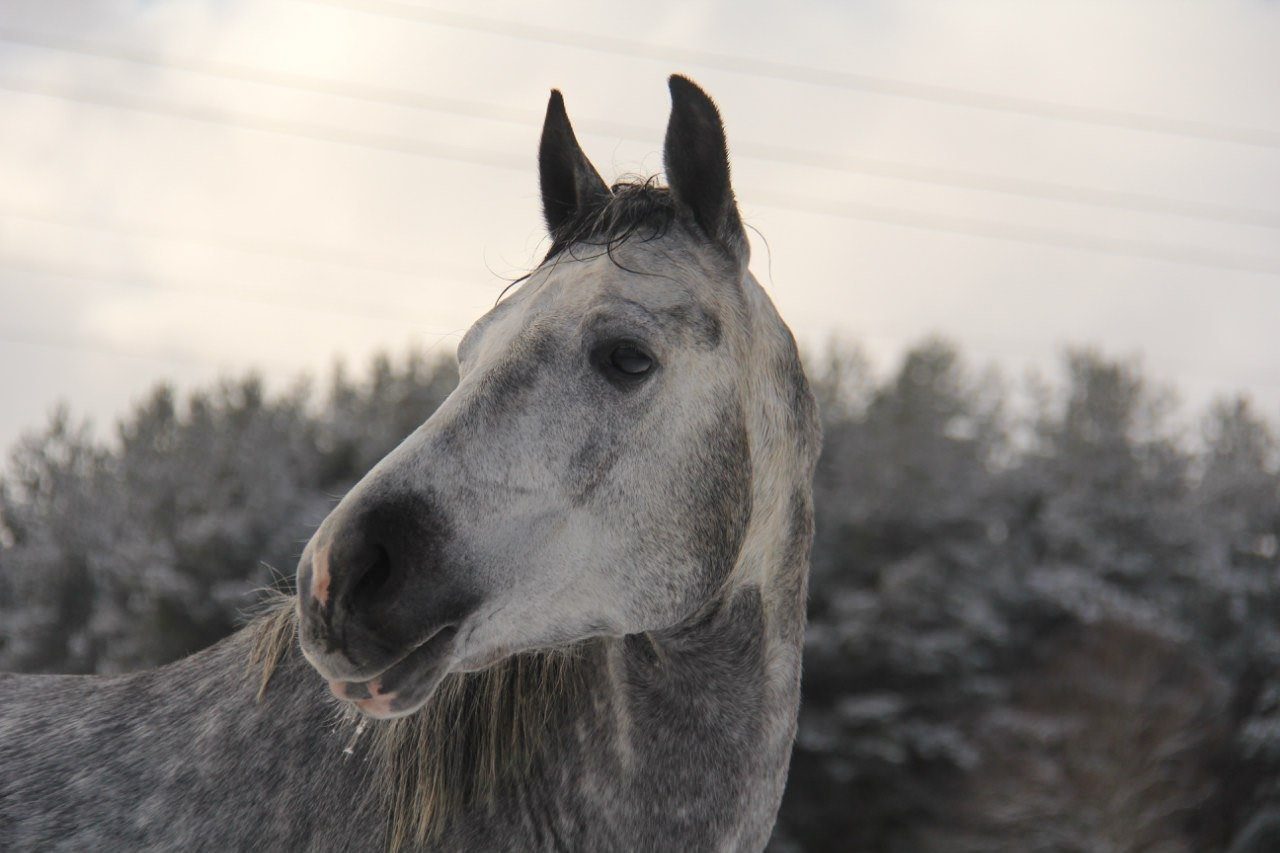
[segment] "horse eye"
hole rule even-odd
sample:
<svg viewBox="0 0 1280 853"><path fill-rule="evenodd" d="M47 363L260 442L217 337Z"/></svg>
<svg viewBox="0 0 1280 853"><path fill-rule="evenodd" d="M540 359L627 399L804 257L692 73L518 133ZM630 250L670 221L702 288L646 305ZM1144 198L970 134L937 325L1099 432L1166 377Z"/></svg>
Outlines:
<svg viewBox="0 0 1280 853"><path fill-rule="evenodd" d="M613 349L609 356L609 363L617 371L628 376L637 377L644 375L652 369L654 362L650 356L632 344L621 344Z"/></svg>

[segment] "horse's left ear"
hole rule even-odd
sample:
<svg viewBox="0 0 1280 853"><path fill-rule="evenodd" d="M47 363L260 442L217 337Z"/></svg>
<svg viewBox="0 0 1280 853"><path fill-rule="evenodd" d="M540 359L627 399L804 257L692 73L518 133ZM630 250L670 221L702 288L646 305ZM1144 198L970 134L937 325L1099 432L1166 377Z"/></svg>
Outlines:
<svg viewBox="0 0 1280 853"><path fill-rule="evenodd" d="M748 245L731 187L726 137L718 110L709 96L690 79L673 74L669 80L672 108L664 144L664 165L670 190L679 211L687 215L706 236L738 258L745 260Z"/></svg>

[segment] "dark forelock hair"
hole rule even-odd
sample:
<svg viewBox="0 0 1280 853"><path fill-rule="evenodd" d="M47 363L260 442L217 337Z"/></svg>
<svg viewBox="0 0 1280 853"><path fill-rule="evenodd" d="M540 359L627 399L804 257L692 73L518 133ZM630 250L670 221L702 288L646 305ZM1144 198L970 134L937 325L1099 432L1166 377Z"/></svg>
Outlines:
<svg viewBox="0 0 1280 853"><path fill-rule="evenodd" d="M553 242L543 262L555 258L572 245L599 246L609 250L633 238L644 240L658 239L668 232L675 218L675 203L668 189L658 183L655 175L646 179L625 179L613 185L606 201L587 210L566 227L552 235Z"/></svg>

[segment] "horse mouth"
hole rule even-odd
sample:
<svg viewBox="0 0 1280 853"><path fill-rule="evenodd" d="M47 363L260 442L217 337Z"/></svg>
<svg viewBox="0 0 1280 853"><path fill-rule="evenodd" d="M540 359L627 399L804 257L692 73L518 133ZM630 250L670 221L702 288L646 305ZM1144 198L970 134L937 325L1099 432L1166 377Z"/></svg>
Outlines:
<svg viewBox="0 0 1280 853"><path fill-rule="evenodd" d="M457 635L457 625L449 625L438 630L403 657L376 676L363 681L329 680L330 691L338 698L352 705L364 715L377 719L390 719L411 714L428 701L443 678L448 674Z"/></svg>

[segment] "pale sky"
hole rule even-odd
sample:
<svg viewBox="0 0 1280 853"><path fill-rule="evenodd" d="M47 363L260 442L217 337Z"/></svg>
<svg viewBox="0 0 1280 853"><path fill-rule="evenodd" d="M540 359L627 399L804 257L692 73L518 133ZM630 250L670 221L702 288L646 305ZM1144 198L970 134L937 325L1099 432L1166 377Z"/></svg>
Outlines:
<svg viewBox="0 0 1280 853"><path fill-rule="evenodd" d="M834 335L861 343L886 370L911 343L938 332L1015 378L1029 369L1051 370L1065 344L1093 344L1114 355L1134 355L1193 405L1237 388L1251 392L1268 414L1280 413L1280 2L1247 1L871 2L429 3L425 0L2 0L0 21L0 449L43 421L59 399L104 427L159 379L188 389L221 373L256 368L281 385L302 371L324 375L338 357L362 366L374 351L418 345L452 350L464 330L543 249L534 156L548 89L561 88L583 145L605 177L659 171L669 72L688 73L720 102L734 156L734 183L746 220L769 240L754 239L754 268L803 343L818 347Z"/></svg>

